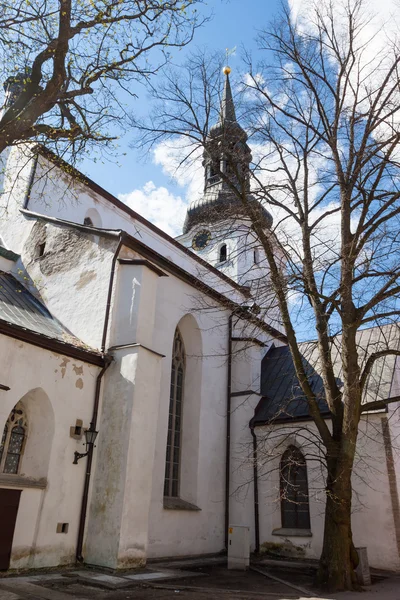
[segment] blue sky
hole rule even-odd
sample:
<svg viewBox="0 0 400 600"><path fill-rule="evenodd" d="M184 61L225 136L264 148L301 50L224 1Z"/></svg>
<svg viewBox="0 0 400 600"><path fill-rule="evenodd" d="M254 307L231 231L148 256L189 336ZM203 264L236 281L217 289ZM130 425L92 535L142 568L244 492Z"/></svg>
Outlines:
<svg viewBox="0 0 400 600"><path fill-rule="evenodd" d="M176 235L180 226L179 219L171 230L166 222L151 218L154 214L158 214L164 206L166 218L178 212L182 215L183 205L190 199L187 189L174 183L169 175L164 172L161 164L156 165L150 158L144 161L142 156L128 145L133 141L133 131L128 131L119 141L121 154L127 153L114 160L95 162L89 158L84 160L80 166L81 170L103 187L126 202L133 208L171 233ZM210 0L201 7L202 14L211 15L211 20L196 32L194 41L186 48L173 54L174 62L183 62L187 54L198 47L220 52L228 48L237 48L236 55L231 57L230 62L232 69L239 68L241 47L244 46L256 54L255 38L259 29L266 26L269 20L279 9L280 0ZM132 100L131 109L143 117L148 109L148 98L144 88L137 87L138 99ZM154 210L146 206L152 202Z"/></svg>

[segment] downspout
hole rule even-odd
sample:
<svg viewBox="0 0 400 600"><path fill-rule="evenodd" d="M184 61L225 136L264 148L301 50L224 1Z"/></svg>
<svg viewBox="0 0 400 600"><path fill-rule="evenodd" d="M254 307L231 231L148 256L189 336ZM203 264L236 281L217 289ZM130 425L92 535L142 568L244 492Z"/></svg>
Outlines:
<svg viewBox="0 0 400 600"><path fill-rule="evenodd" d="M102 379L106 370L110 366L112 359L105 355L105 348L108 329L111 306L112 295L116 263L122 244L122 232L121 232L118 244L113 256L107 295L107 301L103 327L101 346L101 351L106 363L98 375L96 381L93 410L90 428L96 429L98 414ZM79 563L84 561L82 553L85 527L90 485L92 464L93 460L93 445L89 449L86 466L86 472L82 500L76 551L76 559Z"/></svg>
<svg viewBox="0 0 400 600"><path fill-rule="evenodd" d="M231 428L231 397L232 375L232 325L233 313L231 313L228 320L228 358L227 381L227 408L226 431L226 448L225 483L225 546L228 550L229 509L230 491L230 462Z"/></svg>
<svg viewBox="0 0 400 600"><path fill-rule="evenodd" d="M259 554L260 548L260 538L259 515L259 504L258 481L258 461L257 440L253 419L249 423L251 433L253 440L253 474L254 496L254 514L255 536L255 553Z"/></svg>
<svg viewBox="0 0 400 600"><path fill-rule="evenodd" d="M90 483L93 458L93 445L90 445L88 453L86 467L86 472L82 500L77 542L76 555L76 560L82 563L84 559L82 553L84 534L85 527ZM111 363L111 359L108 358L107 362L101 370L97 377L95 391L93 412L90 427L96 429L97 420L101 386L102 379L105 372Z"/></svg>

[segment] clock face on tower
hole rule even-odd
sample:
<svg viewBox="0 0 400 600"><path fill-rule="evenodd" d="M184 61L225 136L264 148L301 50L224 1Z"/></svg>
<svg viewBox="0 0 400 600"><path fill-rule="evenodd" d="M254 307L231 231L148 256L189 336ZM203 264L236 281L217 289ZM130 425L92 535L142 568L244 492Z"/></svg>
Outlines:
<svg viewBox="0 0 400 600"><path fill-rule="evenodd" d="M205 248L208 244L211 238L211 234L210 231L206 230L200 230L194 237L192 241L192 248L196 250L200 250Z"/></svg>

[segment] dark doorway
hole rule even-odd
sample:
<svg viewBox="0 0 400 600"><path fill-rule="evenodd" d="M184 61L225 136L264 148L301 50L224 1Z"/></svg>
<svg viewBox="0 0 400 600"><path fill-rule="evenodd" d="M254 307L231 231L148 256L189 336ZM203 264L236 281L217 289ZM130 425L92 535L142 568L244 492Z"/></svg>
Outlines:
<svg viewBox="0 0 400 600"><path fill-rule="evenodd" d="M21 490L0 489L0 570L7 570L9 566L16 519L20 500Z"/></svg>

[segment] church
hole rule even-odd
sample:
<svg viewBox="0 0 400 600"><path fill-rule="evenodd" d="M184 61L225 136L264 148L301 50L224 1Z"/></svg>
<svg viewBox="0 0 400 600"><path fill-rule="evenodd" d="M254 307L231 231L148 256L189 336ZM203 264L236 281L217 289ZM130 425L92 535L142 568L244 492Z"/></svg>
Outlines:
<svg viewBox="0 0 400 600"><path fill-rule="evenodd" d="M217 554L225 551L229 525L249 526L252 551L274 550L300 557L318 558L322 547L324 503L323 470L313 450L316 433L299 390L277 309L264 310L271 295L267 260L238 201L209 161L204 161L204 196L189 205L182 235L174 239L45 148L12 147L1 156L0 287L0 353L2 365L0 391L0 571L14 571L83 563L113 569L143 567L148 559ZM367 547L371 566L400 571L400 464L395 449L400 430L396 402L387 409L363 415L354 484L353 534L356 547ZM239 142L248 167L252 159L245 132L237 121L227 71L220 117L209 133L210 144L217 142L227 126ZM400 398L399 364L393 357L377 363L367 394L374 398ZM396 326L387 326L384 332L372 329L360 332L360 349L379 348L384 335L400 345ZM320 386L315 343L307 342L301 348L313 372L313 385ZM273 225L268 209L253 201L266 230ZM293 492L282 494L282 482L294 478Z"/></svg>

